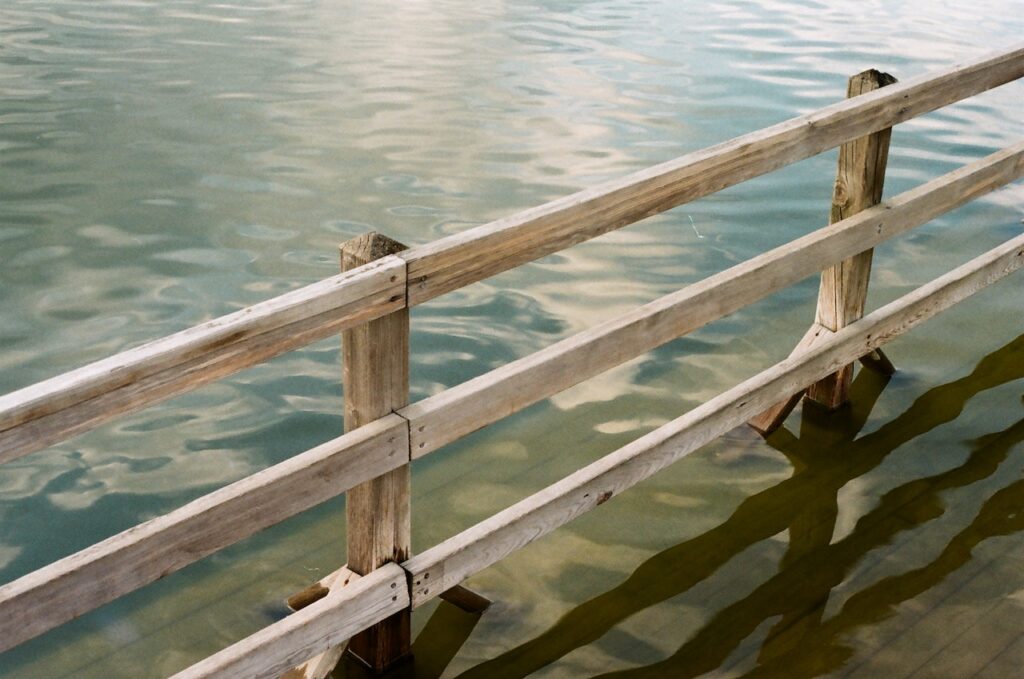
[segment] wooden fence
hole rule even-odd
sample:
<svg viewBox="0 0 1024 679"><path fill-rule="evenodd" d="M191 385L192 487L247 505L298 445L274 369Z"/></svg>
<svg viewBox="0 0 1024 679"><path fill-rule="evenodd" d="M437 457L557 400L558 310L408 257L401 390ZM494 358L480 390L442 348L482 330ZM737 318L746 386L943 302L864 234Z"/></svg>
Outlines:
<svg viewBox="0 0 1024 679"><path fill-rule="evenodd" d="M1019 143L880 203L891 126L1024 76L1024 44L984 58L901 83L875 70L853 76L845 101L424 246L410 248L372 233L342 245L342 274L0 397L0 462L9 461L319 339L342 332L346 434L0 587L0 652L10 648L341 493L347 493L348 564L291 601L297 612L174 676L179 677L325 677L349 639L351 652L380 672L409 654L409 611L439 596L473 599L458 583L748 420L763 434L775 428L804 393L833 408L844 401L853 361L891 371L880 346L1024 265L1024 236L1017 237L864 317L872 247L1021 177L1024 172L1024 143ZM409 308L452 290L835 147L842 146L830 225L430 398L408 405ZM417 556L410 554L410 463L450 442L817 273L823 271L816 319L790 357L663 426Z"/></svg>

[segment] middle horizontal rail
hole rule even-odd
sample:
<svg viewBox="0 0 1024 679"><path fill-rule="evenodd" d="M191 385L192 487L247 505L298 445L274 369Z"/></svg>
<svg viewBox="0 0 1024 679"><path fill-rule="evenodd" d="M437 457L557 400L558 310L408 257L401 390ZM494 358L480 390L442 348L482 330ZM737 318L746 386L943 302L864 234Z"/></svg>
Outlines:
<svg viewBox="0 0 1024 679"><path fill-rule="evenodd" d="M1024 175L1024 141L935 179L858 214L807 235L504 366L404 408L398 412L411 421L410 440L413 459L421 457L457 439L746 306L842 260L859 253L1006 184Z"/></svg>

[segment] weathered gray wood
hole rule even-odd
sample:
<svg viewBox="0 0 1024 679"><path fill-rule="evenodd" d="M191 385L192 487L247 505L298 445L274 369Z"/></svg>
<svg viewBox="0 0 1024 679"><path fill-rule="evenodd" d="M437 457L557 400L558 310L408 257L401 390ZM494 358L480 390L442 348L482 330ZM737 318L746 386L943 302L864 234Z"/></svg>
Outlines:
<svg viewBox="0 0 1024 679"><path fill-rule="evenodd" d="M309 658L338 646L358 632L396 612L410 606L405 572L396 564L387 564L299 611L175 675L172 679L276 679Z"/></svg>
<svg viewBox="0 0 1024 679"><path fill-rule="evenodd" d="M9 461L91 429L119 415L135 411L338 332L347 327L405 307L405 263L393 256L361 269L336 276L214 320L0 397L0 462Z"/></svg>
<svg viewBox="0 0 1024 679"><path fill-rule="evenodd" d="M830 223L836 223L881 202L892 128L886 128L844 144L840 148L830 219ZM822 273L815 323L830 330L835 331L861 318L866 305L873 251L869 249L825 269ZM809 398L831 409L837 408L847 401L853 370L852 363L814 384L807 391ZM849 98L860 96L883 87L891 86L897 81L891 75L872 69L850 77L847 94Z"/></svg>
<svg viewBox="0 0 1024 679"><path fill-rule="evenodd" d="M442 239L402 254L409 263L409 303L411 307L437 296L741 182L834 147L1024 76L1024 43L960 65L903 82L863 96L857 97L600 185L523 212Z"/></svg>
<svg viewBox="0 0 1024 679"><path fill-rule="evenodd" d="M891 131L890 127L843 144L840 148L829 223L834 224L881 202ZM869 249L827 267L822 271L815 322L802 342L794 349L794 353L807 350L822 332L832 332L862 317L866 302L873 250ZM763 436L768 436L780 426L806 393L829 408L839 407L846 400L853 373L851 364L804 390L774 405L747 423ZM897 82L891 75L872 69L851 77L848 82L847 98L855 97Z"/></svg>
<svg viewBox="0 0 1024 679"><path fill-rule="evenodd" d="M342 339L346 431L351 431L407 405L409 392L409 309L401 309L344 332ZM406 464L352 489L346 499L348 568L364 575L386 563L404 561L411 554L410 501L411 467ZM411 646L410 608L354 637L349 644L348 651L376 672L382 672L409 655ZM347 242L341 246L342 267L345 271L357 269L375 260L401 252L405 246L377 233L370 233Z"/></svg>
<svg viewBox="0 0 1024 679"><path fill-rule="evenodd" d="M443 445L728 314L839 261L916 226L1024 175L1024 143L1019 143L906 192L884 203L814 232L525 357L398 411L411 422L410 437L414 459L432 452Z"/></svg>
<svg viewBox="0 0 1024 679"><path fill-rule="evenodd" d="M790 357L667 424L526 499L407 561L403 566L411 574L413 606L419 606L468 577L652 475L748 419L786 395L791 394L900 335L925 320L1024 266L1024 236L1017 237L833 334L811 350Z"/></svg>
<svg viewBox="0 0 1024 679"><path fill-rule="evenodd" d="M360 483L408 463L407 422L393 414L202 497L170 513L134 527L0 587L0 651L8 649L125 594L165 576L212 553L339 494Z"/></svg>

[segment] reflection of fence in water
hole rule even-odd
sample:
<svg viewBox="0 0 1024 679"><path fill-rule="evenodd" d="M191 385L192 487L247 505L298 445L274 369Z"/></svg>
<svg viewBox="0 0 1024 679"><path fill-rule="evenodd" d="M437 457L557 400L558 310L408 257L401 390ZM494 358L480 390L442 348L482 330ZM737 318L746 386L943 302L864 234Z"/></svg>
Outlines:
<svg viewBox="0 0 1024 679"><path fill-rule="evenodd" d="M0 649L7 649L347 490L349 567L325 579L297 612L179 674L185 677L277 675L319 653L290 676L326 676L347 638L357 634L352 649L376 671L388 668L410 653L409 611L438 596L465 603L474 595L457 587L462 580L603 502L746 420L767 434L776 429L803 392L832 408L844 402L856 359L887 372L879 346L1024 265L1024 237L1013 239L862 319L872 247L1024 175L1024 143L1010 147L879 204L890 126L1024 76L1024 46L943 71L899 84L873 70L854 77L844 102L434 243L408 249L375 233L343 245L346 273L0 398L0 461L8 461L331 334L343 332L346 423L349 433L0 587ZM408 308L523 263L840 145L832 225L428 399L408 406ZM421 554L409 557L409 463L444 445L824 269L817 316L806 339L788 359L591 465ZM856 401L852 420L795 439L782 432L769 440L793 458L798 470L792 479L747 500L725 526L670 550L703 548L669 589L681 590L706 577L737 550L788 528L792 539L783 571L746 599L725 610L665 664L689 667L689 649L701 648L700 663L709 663L767 617L783 615L765 652L769 663L786 659L785 632L795 620L832 649L839 630L879 614L893 595L883 580L824 623L818 609L847 568L896 526L884 515L830 546L838 488L878 464L898 442L920 434L929 414L853 441L870 408ZM911 591L943 577L973 545L998 531L1017 530L1016 515L1004 512L1017 484L995 493L974 523L933 564L898 581ZM971 472L952 471L923 480L931 488L969 482ZM827 444L857 448L858 455L829 458L811 449ZM606 622L598 615L568 636L579 644ZM658 595L654 572L632 606ZM936 491L926 489L905 503L926 502ZM806 598L792 594L795 581L804 586ZM858 385L870 385L873 376L863 372Z"/></svg>
<svg viewBox="0 0 1024 679"><path fill-rule="evenodd" d="M924 393L910 408L861 438L856 438L888 379L871 371L862 371L852 385L850 407L833 413L820 408L805 409L799 438L783 427L766 441L793 462L794 476L745 499L725 522L709 531L663 551L642 563L624 583L574 608L543 634L463 673L460 677L518 677L527 675L600 638L629 617L678 596L714 576L722 566L753 545L788 530L790 544L777 573L745 597L719 611L670 656L657 664L614 673L610 676L696 676L717 669L761 625L778 616L759 652L757 673L772 676L819 676L842 667L852 650L843 646L842 633L887 617L896 605L917 596L963 565L971 547L988 537L1024 530L1017 513L1024 489L1016 482L987 499L974 521L959 533L932 563L897 576L887 577L857 593L828 621L822 619L831 593L868 554L944 514L941 492L972 485L995 474L1014 446L1024 440L1024 419L979 441L963 464L935 475L915 479L886 492L847 535L832 544L840 488L880 466L893 451L933 429L955 420L967 402L977 394L1024 377L1024 340L1024 335L983 359L969 375Z"/></svg>

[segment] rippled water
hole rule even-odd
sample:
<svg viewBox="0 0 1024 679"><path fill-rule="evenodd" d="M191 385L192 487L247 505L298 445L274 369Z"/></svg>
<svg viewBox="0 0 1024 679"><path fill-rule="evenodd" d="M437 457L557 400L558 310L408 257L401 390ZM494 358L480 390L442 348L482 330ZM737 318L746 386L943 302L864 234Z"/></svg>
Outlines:
<svg viewBox="0 0 1024 679"><path fill-rule="evenodd" d="M870 66L907 78L1020 40L1024 19L1015 0L867 2L501 2L135 1L7 0L0 11L0 392L7 392L336 272L338 243L372 228L415 245L833 102L845 94L845 77ZM901 370L887 385L867 373L858 381L853 409L832 417L809 413L767 443L729 436L469 581L497 602L480 620L434 605L416 613L418 676L577 676L621 672L631 676L743 675L1010 676L1024 663L1023 445L1024 281L1011 278L898 341L888 350ZM338 342L328 340L0 469L0 582L5 582L341 432ZM413 398L423 398L818 227L827 217L835 155L831 152L438 299L413 311ZM811 280L474 435L414 466L414 548L424 549L657 426L783 357L811 320L817 283ZM4 677L164 677L280 617L283 597L344 561L341 501L329 503L0 657ZM892 195L1020 139L1022 87L1018 82L901 126L894 132L886 194ZM1019 185L1002 190L879 249L870 305L877 306L1020 232L1024 193Z"/></svg>

